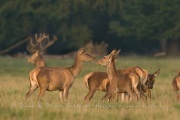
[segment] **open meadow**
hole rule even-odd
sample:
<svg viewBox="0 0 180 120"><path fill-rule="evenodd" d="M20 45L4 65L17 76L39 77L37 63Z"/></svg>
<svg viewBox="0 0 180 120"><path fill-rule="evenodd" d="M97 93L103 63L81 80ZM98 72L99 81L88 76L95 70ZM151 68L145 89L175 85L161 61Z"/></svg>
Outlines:
<svg viewBox="0 0 180 120"><path fill-rule="evenodd" d="M37 102L37 96L39 92L39 88L33 93L28 100L25 100L25 95L29 89L29 72L34 68L33 64L27 63L27 58L0 57L0 120L7 120L9 119L14 120L18 120L22 119L33 120L41 119L45 120L48 119L75 120L73 119L82 120L97 120L101 119L110 120L118 120L116 119L129 120L131 119L136 120L159 120L164 119L179 120L180 116L180 104L176 100L175 94L173 90L171 82L174 77L180 69L180 58L163 58L141 57L133 56L135 57L124 56L120 56L116 62L116 68L118 69L122 68L122 69L133 66L139 66L146 69L149 73L153 73L160 68L161 70L159 76L156 77L156 81L153 88L152 93L152 100L147 102L141 101L140 102L134 101L129 103L113 102L101 102L100 99L104 96L104 92L97 91L94 96L92 100L88 103L83 101L84 96L87 94L88 90L83 82L83 76L92 71L106 71L106 67L98 66L94 62L90 62L84 63L83 69L80 74L75 80L73 85L69 93L69 98L68 102L63 102L63 103L59 101L59 91L50 92L46 92L41 102ZM47 61L48 66L70 66L74 63L74 58L65 59L59 58L55 58L45 57Z"/></svg>

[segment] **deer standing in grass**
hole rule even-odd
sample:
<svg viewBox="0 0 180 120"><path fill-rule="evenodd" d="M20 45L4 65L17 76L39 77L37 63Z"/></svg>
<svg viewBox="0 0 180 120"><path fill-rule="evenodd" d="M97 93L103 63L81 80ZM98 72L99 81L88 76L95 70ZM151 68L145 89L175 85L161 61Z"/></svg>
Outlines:
<svg viewBox="0 0 180 120"><path fill-rule="evenodd" d="M73 66L69 67L40 67L36 68L31 71L29 76L30 80L30 89L28 93L26 94L26 98L28 98L38 87L40 88L40 92L38 96L38 99L40 99L44 94L46 90L48 91L52 91L59 90L60 100L64 100L64 97L67 101L68 97L69 89L70 89L74 81L74 80L79 74L82 69L83 64L84 62L93 61L95 58L88 54L84 52L84 48L82 48L78 50Z"/></svg>
<svg viewBox="0 0 180 120"><path fill-rule="evenodd" d="M28 62L33 63L35 67L46 67L47 65L45 60L42 55L43 50L47 49L50 46L57 40L57 37L55 36L54 35L52 40L49 40L49 35L44 33L42 34L41 35L40 33L39 38L37 34L35 34L35 42L34 44L32 37L31 39L28 46L27 45L27 49L31 54L32 52L32 56L28 59Z"/></svg>
<svg viewBox="0 0 180 120"><path fill-rule="evenodd" d="M85 84L89 90L89 91L85 97L84 100L88 101L92 98L94 94L97 90L105 92L107 92L110 84L110 79L109 81L108 74L105 72L91 72L87 74L86 74L83 79ZM140 83L138 86L138 89L141 90L141 94L147 99L147 98L144 94L146 91L148 94L148 96L151 100L151 93L150 89L152 89L155 81L155 77L158 75L160 70L158 70L153 74L148 74L148 72L144 69L140 67L136 66L137 67L133 67L122 70L120 69L116 71L120 74L124 74L132 72L139 76L141 85ZM122 101L124 98L124 94L122 94ZM113 50L112 52L114 52Z"/></svg>
<svg viewBox="0 0 180 120"><path fill-rule="evenodd" d="M179 92L180 86L180 73L177 74L179 75L175 75L177 76L173 79L172 84L172 85L174 89L174 91L176 95L178 101L180 101L180 96Z"/></svg>
<svg viewBox="0 0 180 120"><path fill-rule="evenodd" d="M120 51L121 50L115 51L117 50L113 50L110 54L106 56L97 62L99 65L106 66L107 70L108 78L110 82L109 85L110 83L108 90L106 94L103 98L103 100L107 100L112 98L116 93L126 93L126 92L130 95L132 99L138 98L139 101L140 97L140 92L137 87L140 81L138 76L134 73L128 73L124 74L122 73L118 73L115 66L115 60L117 57ZM135 92L137 96L135 96L134 92Z"/></svg>

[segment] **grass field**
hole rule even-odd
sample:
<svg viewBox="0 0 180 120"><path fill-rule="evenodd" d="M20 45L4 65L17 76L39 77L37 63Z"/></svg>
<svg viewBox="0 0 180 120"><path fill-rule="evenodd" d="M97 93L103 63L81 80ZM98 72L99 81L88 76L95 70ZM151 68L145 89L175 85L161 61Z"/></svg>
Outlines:
<svg viewBox="0 0 180 120"><path fill-rule="evenodd" d="M176 100L174 92L172 88L171 82L179 69L180 71L180 58L162 58L140 57L126 57L120 56L116 63L117 68L125 68L138 65L146 69L149 73L153 73L159 68L161 69L160 74L156 79L155 85L152 91L152 100L147 103L142 101L138 102L122 103L110 102L102 102L98 100L106 93L100 92L96 92L95 95L90 103L83 103L83 97L87 94L88 90L85 86L82 79L84 75L92 71L106 71L105 67L99 66L92 62L84 64L83 69L80 74L75 80L74 84L70 90L69 97L69 101L62 103L59 100L59 95L58 91L50 92L46 92L41 102L36 101L39 88L26 102L25 95L29 89L29 83L28 76L29 72L33 69L33 65L27 63L27 59L23 58L0 57L0 120L4 120L8 119L15 120L26 119L33 120L42 119L44 120L49 119L53 120L56 119L67 120L65 119L71 120L75 119L80 120L91 120L89 119L97 120L101 119L110 120L122 119L123 120L145 120L156 120L166 119L179 120L180 116L180 104ZM48 57L47 60L48 66L71 66L75 59L52 59Z"/></svg>

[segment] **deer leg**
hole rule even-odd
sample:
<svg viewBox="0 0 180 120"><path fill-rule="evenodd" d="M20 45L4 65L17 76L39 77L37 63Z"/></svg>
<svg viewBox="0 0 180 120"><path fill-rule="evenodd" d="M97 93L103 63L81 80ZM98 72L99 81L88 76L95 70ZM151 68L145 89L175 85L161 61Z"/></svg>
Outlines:
<svg viewBox="0 0 180 120"><path fill-rule="evenodd" d="M144 99L147 100L147 97L144 92L146 91L143 90L143 86L142 85L138 85L138 90L140 91L140 95L141 95L146 98Z"/></svg>
<svg viewBox="0 0 180 120"><path fill-rule="evenodd" d="M178 101L180 100L180 96L178 92L179 90L178 86L177 88L177 83L178 82L174 81L172 83L174 90L175 93Z"/></svg>
<svg viewBox="0 0 180 120"><path fill-rule="evenodd" d="M90 100L93 96L96 91L97 90L89 90L88 94L84 97L85 102L86 101L90 101Z"/></svg>
<svg viewBox="0 0 180 120"><path fill-rule="evenodd" d="M29 96L30 98L30 95L39 87L35 84L30 84L30 90L28 91L26 95L26 100Z"/></svg>
<svg viewBox="0 0 180 120"><path fill-rule="evenodd" d="M40 90L37 100L38 98L38 101L42 98L47 88L40 88Z"/></svg>
<svg viewBox="0 0 180 120"><path fill-rule="evenodd" d="M118 103L119 101L119 97L124 93L120 93L119 92L115 93L112 97L112 99L117 101Z"/></svg>
<svg viewBox="0 0 180 120"><path fill-rule="evenodd" d="M139 102L140 98L140 91L136 88L134 88L134 90L137 96Z"/></svg>
<svg viewBox="0 0 180 120"><path fill-rule="evenodd" d="M121 96L121 102L127 101L126 102L130 99L128 94L126 93L119 93L119 96Z"/></svg>
<svg viewBox="0 0 180 120"><path fill-rule="evenodd" d="M110 101L115 101L115 99L117 103L118 101L118 94L120 93L116 93L114 94L110 97Z"/></svg>
<svg viewBox="0 0 180 120"><path fill-rule="evenodd" d="M174 89L178 102L180 100L180 96L177 89Z"/></svg>
<svg viewBox="0 0 180 120"><path fill-rule="evenodd" d="M134 93L130 87L127 87L126 91L129 95L132 100L136 99L135 98Z"/></svg>
<svg viewBox="0 0 180 120"><path fill-rule="evenodd" d="M68 99L69 87L66 87L65 89L64 87L64 91L63 95L65 100L69 100Z"/></svg>
<svg viewBox="0 0 180 120"><path fill-rule="evenodd" d="M63 91L59 91L59 93L60 101L64 101Z"/></svg>
<svg viewBox="0 0 180 120"><path fill-rule="evenodd" d="M131 101L131 99L132 99L128 93L124 93L125 97L124 98L126 102Z"/></svg>
<svg viewBox="0 0 180 120"><path fill-rule="evenodd" d="M146 90L149 98L151 101L151 91L147 88Z"/></svg>
<svg viewBox="0 0 180 120"><path fill-rule="evenodd" d="M121 97L121 101L122 103L125 99L125 93L119 93Z"/></svg>
<svg viewBox="0 0 180 120"><path fill-rule="evenodd" d="M104 97L103 96L101 100L105 101L111 98L112 96L112 94L108 92L107 91Z"/></svg>
<svg viewBox="0 0 180 120"><path fill-rule="evenodd" d="M132 91L127 91L127 92L130 96L130 101L135 99L134 94Z"/></svg>
<svg viewBox="0 0 180 120"><path fill-rule="evenodd" d="M108 85L107 87L107 91L105 95L100 99L103 101L105 101L109 99L110 101L110 99L114 94L113 95L113 91L114 93L113 88L110 88L113 86Z"/></svg>
<svg viewBox="0 0 180 120"><path fill-rule="evenodd" d="M145 92L140 91L140 95L142 95L145 99L146 100L147 100L147 96L143 93Z"/></svg>

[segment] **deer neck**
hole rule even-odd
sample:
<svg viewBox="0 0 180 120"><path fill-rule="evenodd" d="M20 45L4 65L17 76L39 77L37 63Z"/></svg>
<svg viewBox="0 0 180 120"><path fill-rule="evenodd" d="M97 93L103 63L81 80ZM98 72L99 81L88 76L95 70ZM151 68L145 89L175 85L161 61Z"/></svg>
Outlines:
<svg viewBox="0 0 180 120"><path fill-rule="evenodd" d="M75 61L72 67L70 67L70 70L74 78L76 78L78 76L82 69L83 63L84 62L80 60L77 54L75 60Z"/></svg>
<svg viewBox="0 0 180 120"><path fill-rule="evenodd" d="M115 66L115 64L114 60L112 61L108 61L110 62L107 67L107 71L108 77L110 81L113 80L113 79L117 74Z"/></svg>
<svg viewBox="0 0 180 120"><path fill-rule="evenodd" d="M45 59L40 55L38 56L37 57L35 61L39 61L43 59Z"/></svg>
<svg viewBox="0 0 180 120"><path fill-rule="evenodd" d="M47 66L45 59L44 60L43 56L38 56L35 61L34 63L35 67L43 67Z"/></svg>

